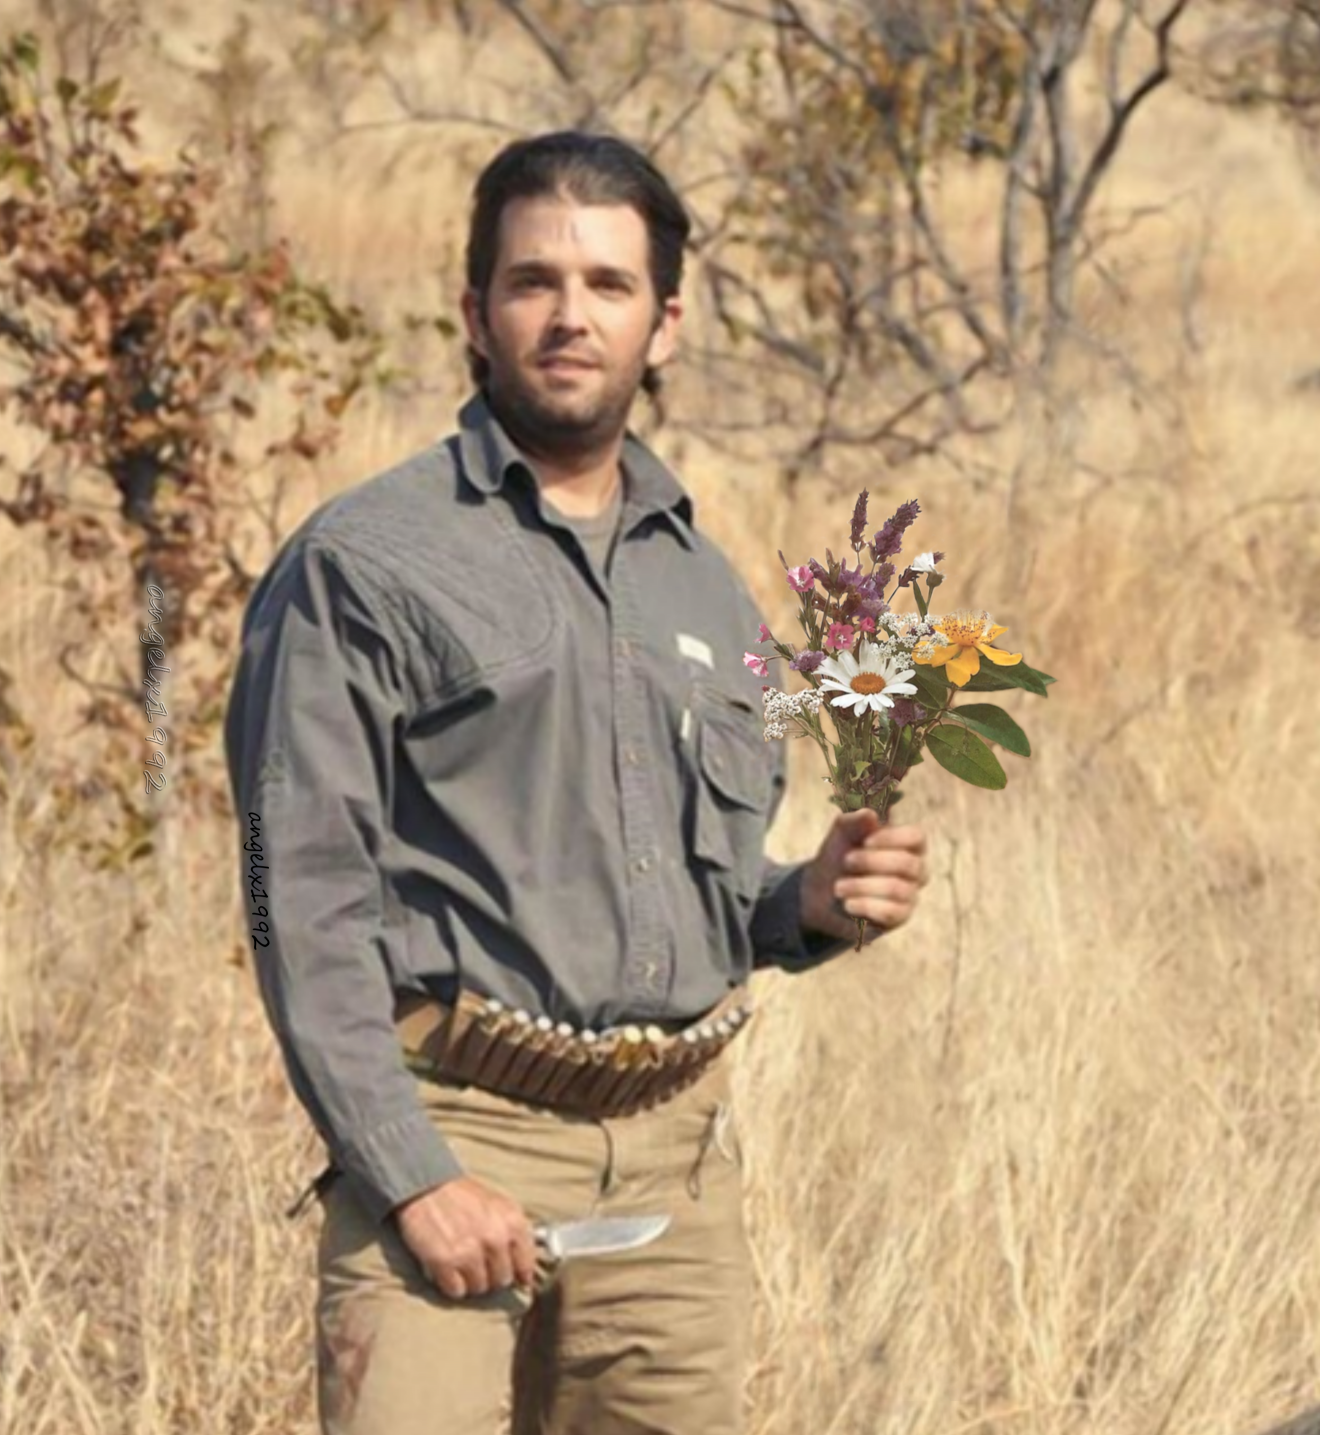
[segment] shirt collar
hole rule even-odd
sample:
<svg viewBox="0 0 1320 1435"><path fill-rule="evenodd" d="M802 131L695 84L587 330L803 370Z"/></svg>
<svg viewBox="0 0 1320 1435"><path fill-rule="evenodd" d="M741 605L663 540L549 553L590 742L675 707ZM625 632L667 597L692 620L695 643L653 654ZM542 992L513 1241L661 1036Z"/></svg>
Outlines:
<svg viewBox="0 0 1320 1435"><path fill-rule="evenodd" d="M662 513L689 552L696 549L697 541L693 525L694 504L690 495L663 462L630 429L625 432L622 454L623 467L630 480L627 503L642 513ZM488 497L501 490L506 473L514 464L530 470L526 460L492 413L483 393L478 391L459 410L459 445L465 477L478 492Z"/></svg>

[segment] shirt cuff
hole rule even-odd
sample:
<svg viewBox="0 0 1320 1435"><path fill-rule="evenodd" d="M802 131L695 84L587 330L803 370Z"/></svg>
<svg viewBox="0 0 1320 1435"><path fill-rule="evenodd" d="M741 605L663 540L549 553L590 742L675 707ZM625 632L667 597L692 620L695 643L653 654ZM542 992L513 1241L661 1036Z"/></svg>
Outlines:
<svg viewBox="0 0 1320 1435"><path fill-rule="evenodd" d="M844 939L802 927L800 888L807 862L789 865L766 862L760 894L753 911L750 927L754 968L776 967L793 973L809 970L843 953L855 945L854 939Z"/></svg>
<svg viewBox="0 0 1320 1435"><path fill-rule="evenodd" d="M438 1133L425 1112L420 1110L380 1126L356 1143L345 1145L337 1154L338 1161L372 1219L381 1222L402 1202L465 1174L454 1152Z"/></svg>

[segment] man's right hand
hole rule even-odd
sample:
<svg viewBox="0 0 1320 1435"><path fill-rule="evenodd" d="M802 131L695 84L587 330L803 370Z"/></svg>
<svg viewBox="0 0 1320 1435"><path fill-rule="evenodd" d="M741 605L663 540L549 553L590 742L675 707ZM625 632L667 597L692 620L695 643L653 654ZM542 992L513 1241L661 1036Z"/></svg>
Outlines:
<svg viewBox="0 0 1320 1435"><path fill-rule="evenodd" d="M536 1276L536 1247L531 1225L522 1207L512 1198L470 1177L458 1177L400 1204L393 1213L401 1237L427 1276L447 1296L454 1299L480 1295L515 1284L531 1287Z"/></svg>

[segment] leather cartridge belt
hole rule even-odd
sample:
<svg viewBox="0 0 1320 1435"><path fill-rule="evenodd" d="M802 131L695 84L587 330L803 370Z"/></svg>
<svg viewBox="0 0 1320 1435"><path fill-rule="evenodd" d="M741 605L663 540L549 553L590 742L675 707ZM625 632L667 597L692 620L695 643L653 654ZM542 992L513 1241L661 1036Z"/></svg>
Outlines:
<svg viewBox="0 0 1320 1435"><path fill-rule="evenodd" d="M696 1082L753 1015L747 988L736 988L703 1018L669 1033L656 1026L626 1025L597 1033L511 1009L497 1001L463 989L452 1007L427 998L404 997L396 1010L396 1026L409 1067L420 1076L477 1086L510 1098L589 1117L616 1118L655 1106Z"/></svg>

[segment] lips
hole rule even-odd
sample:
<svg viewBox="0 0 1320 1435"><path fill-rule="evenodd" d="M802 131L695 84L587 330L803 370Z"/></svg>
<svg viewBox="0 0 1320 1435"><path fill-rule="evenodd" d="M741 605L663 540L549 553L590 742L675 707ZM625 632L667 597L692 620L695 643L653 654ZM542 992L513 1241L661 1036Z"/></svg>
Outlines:
<svg viewBox="0 0 1320 1435"><path fill-rule="evenodd" d="M567 371L587 371L600 367L596 364L585 360L575 359L563 356L555 356L540 361L539 367L546 369L559 369Z"/></svg>

